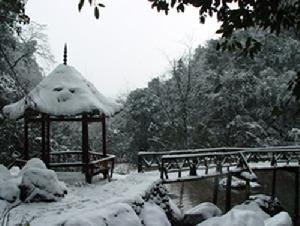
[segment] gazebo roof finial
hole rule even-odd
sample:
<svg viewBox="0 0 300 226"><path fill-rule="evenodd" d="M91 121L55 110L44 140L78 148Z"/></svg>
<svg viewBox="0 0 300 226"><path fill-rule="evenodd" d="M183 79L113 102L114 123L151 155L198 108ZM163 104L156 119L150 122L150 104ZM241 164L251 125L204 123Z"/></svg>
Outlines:
<svg viewBox="0 0 300 226"><path fill-rule="evenodd" d="M65 42L64 49L63 60L63 64L66 65L67 65L67 45Z"/></svg>

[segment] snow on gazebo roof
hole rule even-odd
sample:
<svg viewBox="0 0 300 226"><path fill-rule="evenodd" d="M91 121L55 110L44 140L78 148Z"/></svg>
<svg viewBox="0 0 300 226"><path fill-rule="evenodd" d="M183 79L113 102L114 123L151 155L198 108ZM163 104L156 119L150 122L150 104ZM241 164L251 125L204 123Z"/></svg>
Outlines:
<svg viewBox="0 0 300 226"><path fill-rule="evenodd" d="M14 119L22 117L27 109L30 109L39 112L57 116L70 116L85 113L92 113L96 112L103 113L108 116L111 116L120 110L121 106L112 100L105 97L97 90L93 84L88 81L73 67L68 65L60 64L46 77L26 96L17 102L6 106L3 108L3 112L11 118Z"/></svg>

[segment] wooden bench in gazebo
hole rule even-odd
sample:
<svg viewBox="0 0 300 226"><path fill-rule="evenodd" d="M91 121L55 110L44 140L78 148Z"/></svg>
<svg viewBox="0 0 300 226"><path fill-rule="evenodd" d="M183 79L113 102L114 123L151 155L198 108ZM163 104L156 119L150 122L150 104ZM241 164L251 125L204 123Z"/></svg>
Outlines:
<svg viewBox="0 0 300 226"><path fill-rule="evenodd" d="M63 169L81 167L87 182L91 184L93 176L102 173L104 177L110 179L113 172L115 156L107 153L106 140L106 119L115 114L120 110L120 106L105 97L73 67L66 65L66 54L65 52L64 64L59 65L32 90L29 94L19 101L4 107L3 112L11 118L16 119L24 118L24 141L23 160L28 160L29 156L29 130L28 128L31 123L40 123L41 127L41 158L49 168L58 168ZM51 152L50 141L50 128L52 122L78 122L82 124L82 150L62 151ZM102 151L98 150L90 150L89 139L89 123L100 123L102 126Z"/></svg>

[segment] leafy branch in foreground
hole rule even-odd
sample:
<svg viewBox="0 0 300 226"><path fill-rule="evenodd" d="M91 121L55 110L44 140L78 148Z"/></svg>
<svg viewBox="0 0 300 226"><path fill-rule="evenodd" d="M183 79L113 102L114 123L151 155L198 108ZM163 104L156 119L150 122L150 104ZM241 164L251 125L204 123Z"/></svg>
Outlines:
<svg viewBox="0 0 300 226"><path fill-rule="evenodd" d="M89 4L94 7L94 15L96 19L99 19L100 17L100 9L101 7L105 7L106 6L102 3L97 2L97 0L88 0ZM78 6L78 10L81 11L84 5L85 1L86 0L79 0Z"/></svg>

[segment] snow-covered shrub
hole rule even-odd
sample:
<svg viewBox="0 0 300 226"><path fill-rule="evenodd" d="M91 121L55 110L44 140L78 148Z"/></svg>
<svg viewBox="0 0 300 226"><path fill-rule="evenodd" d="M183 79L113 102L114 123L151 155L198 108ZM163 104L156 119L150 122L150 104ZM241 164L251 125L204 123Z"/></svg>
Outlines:
<svg viewBox="0 0 300 226"><path fill-rule="evenodd" d="M20 190L20 199L25 202L42 201L55 201L64 196L67 192L66 187L63 182L59 181L55 172L52 170L47 169L45 165L40 159L35 158L28 161L22 170L22 180L19 186Z"/></svg>
<svg viewBox="0 0 300 226"><path fill-rule="evenodd" d="M157 183L148 191L147 191L143 197L142 197L145 202L147 202L155 204L161 208L162 209L163 209L167 216L169 220L172 220L173 219L173 215L172 210L170 207L168 192L166 188L163 184L159 183Z"/></svg>
<svg viewBox="0 0 300 226"><path fill-rule="evenodd" d="M59 225L68 226L142 226L141 221L133 210L128 204L122 203L116 203L106 206L105 208L97 209L90 211L84 212L75 216L70 217L61 224Z"/></svg>
<svg viewBox="0 0 300 226"><path fill-rule="evenodd" d="M139 215L140 215L142 211L143 207L144 209L145 202L142 198L138 198L131 203L130 204L132 208L138 216Z"/></svg>
<svg viewBox="0 0 300 226"><path fill-rule="evenodd" d="M217 206L212 203L206 202L204 202L190 209L184 213L184 223L187 225L195 225L201 222L213 217L219 216L223 213L222 212Z"/></svg>
<svg viewBox="0 0 300 226"><path fill-rule="evenodd" d="M180 222L183 220L183 216L184 217L182 212L178 207L172 200L173 199L169 199L169 202L172 214L172 221L175 222Z"/></svg>
<svg viewBox="0 0 300 226"><path fill-rule="evenodd" d="M34 168L43 169L47 169L47 168L44 162L38 158L33 158L29 160L22 169L23 174L27 169Z"/></svg>
<svg viewBox="0 0 300 226"><path fill-rule="evenodd" d="M9 170L11 175L14 177L18 177L21 171L19 167L15 166L14 166Z"/></svg>
<svg viewBox="0 0 300 226"><path fill-rule="evenodd" d="M249 202L253 202L257 203L260 208L265 212L271 216L273 216L285 210L282 206L278 198L277 197L271 198L273 197L262 194L258 194L256 195L250 196L248 201L244 202L246 203Z"/></svg>
<svg viewBox="0 0 300 226"><path fill-rule="evenodd" d="M277 214L271 218L267 219L265 222L265 226L293 226L292 220L288 213L286 212L279 212L281 213Z"/></svg>
<svg viewBox="0 0 300 226"><path fill-rule="evenodd" d="M265 226L264 221L260 216L255 213L256 212L246 210L232 209L226 214L219 217L214 217L202 222L202 223L196 225L199 226Z"/></svg>
<svg viewBox="0 0 300 226"><path fill-rule="evenodd" d="M19 194L19 191L17 181L13 178L8 169L4 166L0 164L0 198L9 202L14 202L17 198Z"/></svg>
<svg viewBox="0 0 300 226"><path fill-rule="evenodd" d="M144 226L171 226L171 225L164 211L158 206L154 204L149 203L145 203L144 207L140 215L140 217Z"/></svg>
<svg viewBox="0 0 300 226"><path fill-rule="evenodd" d="M9 171L4 165L0 164L0 180L2 181L7 180L11 178L11 175Z"/></svg>

